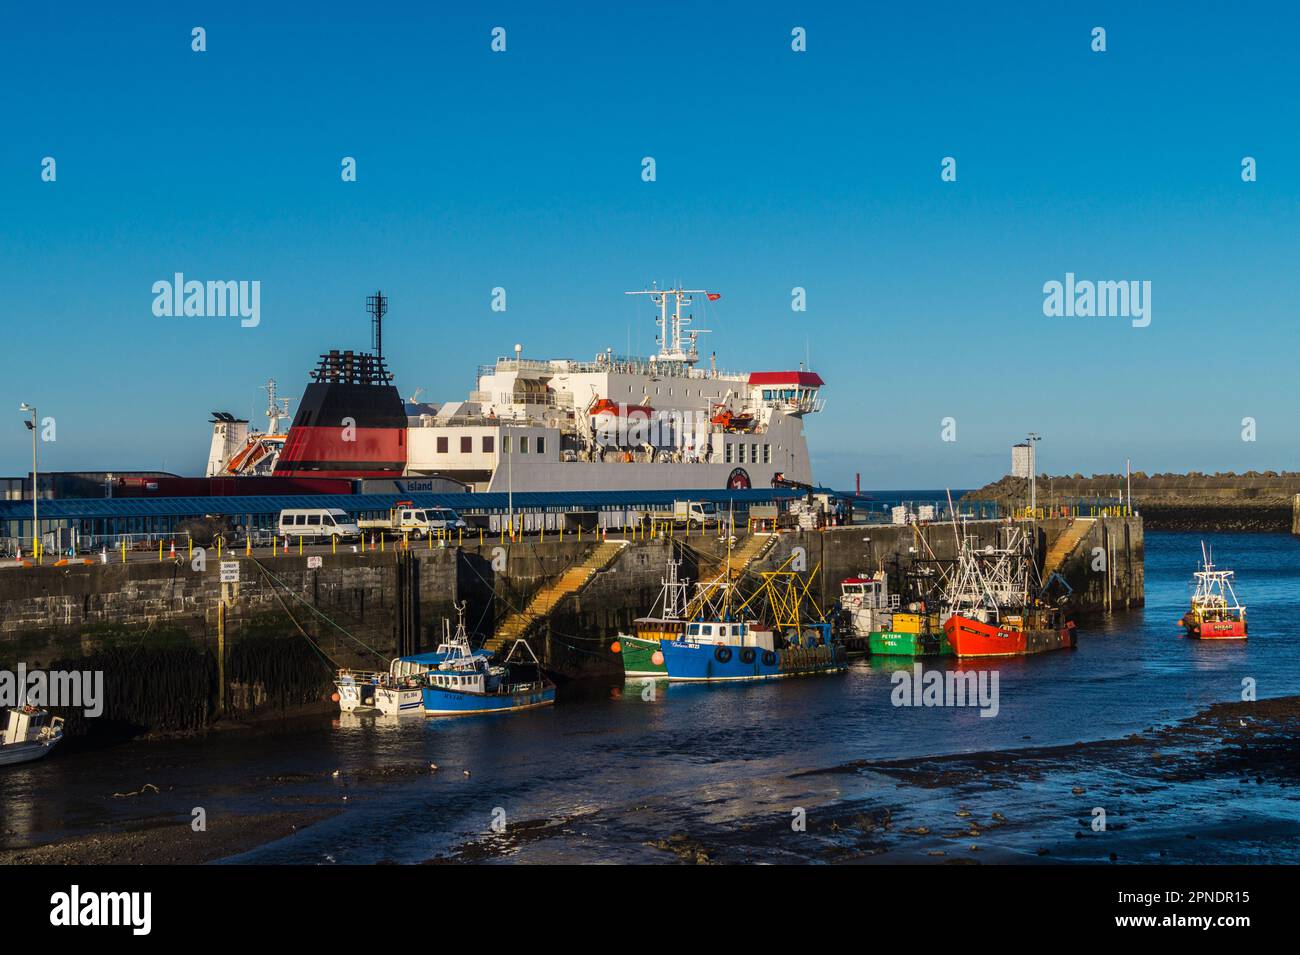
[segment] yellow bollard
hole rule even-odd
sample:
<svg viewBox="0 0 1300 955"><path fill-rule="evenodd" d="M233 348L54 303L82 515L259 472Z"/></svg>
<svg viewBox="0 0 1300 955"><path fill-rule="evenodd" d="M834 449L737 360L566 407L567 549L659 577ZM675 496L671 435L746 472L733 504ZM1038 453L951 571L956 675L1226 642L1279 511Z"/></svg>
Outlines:
<svg viewBox="0 0 1300 955"><path fill-rule="evenodd" d="M480 549L484 544L484 528L480 527L479 543Z"/></svg>
<svg viewBox="0 0 1300 955"><path fill-rule="evenodd" d="M246 538L245 556L251 557L252 550L251 545L251 532Z"/></svg>
<svg viewBox="0 0 1300 955"><path fill-rule="evenodd" d="M385 549L385 536L381 530L379 537L381 554Z"/></svg>
<svg viewBox="0 0 1300 955"><path fill-rule="evenodd" d="M331 550L332 554L337 554L337 535L331 534Z"/></svg>
<svg viewBox="0 0 1300 955"><path fill-rule="evenodd" d="M193 551L193 541L191 536L188 542L188 556L192 563Z"/></svg>
<svg viewBox="0 0 1300 955"><path fill-rule="evenodd" d="M163 545L161 539L159 541L159 550L158 554L160 563L163 559Z"/></svg>
<svg viewBox="0 0 1300 955"><path fill-rule="evenodd" d="M578 539L581 543L582 535L582 526L581 521L578 526Z"/></svg>
<svg viewBox="0 0 1300 955"><path fill-rule="evenodd" d="M222 537L218 536L217 541L217 545L218 559L221 559L223 541Z"/></svg>
<svg viewBox="0 0 1300 955"><path fill-rule="evenodd" d="M457 535L457 547L463 547L464 528L458 528Z"/></svg>
<svg viewBox="0 0 1300 955"><path fill-rule="evenodd" d="M126 552L126 542L124 537L121 542L122 562L126 563L127 559Z"/></svg>
<svg viewBox="0 0 1300 955"><path fill-rule="evenodd" d="M298 536L298 553L300 557L303 553L303 543L304 539L302 536Z"/></svg>

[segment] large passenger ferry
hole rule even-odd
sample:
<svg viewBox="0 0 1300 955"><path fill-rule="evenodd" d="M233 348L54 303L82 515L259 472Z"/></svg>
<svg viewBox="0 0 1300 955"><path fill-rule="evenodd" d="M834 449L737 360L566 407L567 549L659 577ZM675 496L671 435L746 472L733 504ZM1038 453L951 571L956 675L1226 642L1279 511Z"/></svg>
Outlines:
<svg viewBox="0 0 1300 955"><path fill-rule="evenodd" d="M373 352L332 351L322 356L284 440L258 443L258 472L297 477L425 477L446 479L476 491L637 490L767 487L778 473L788 480L811 483L812 474L802 421L823 407L821 376L809 369L739 373L720 370L714 353L702 362L691 306L720 300L720 294L697 289L655 288L625 294L648 299L657 309L659 351L647 357L619 355L609 348L588 360L531 358L518 343L512 353L478 369L477 386L465 399L432 404L402 399L383 358L381 329L388 299L377 293L367 301L374 324ZM237 456L253 440L240 420L216 414L209 474L242 474Z"/></svg>

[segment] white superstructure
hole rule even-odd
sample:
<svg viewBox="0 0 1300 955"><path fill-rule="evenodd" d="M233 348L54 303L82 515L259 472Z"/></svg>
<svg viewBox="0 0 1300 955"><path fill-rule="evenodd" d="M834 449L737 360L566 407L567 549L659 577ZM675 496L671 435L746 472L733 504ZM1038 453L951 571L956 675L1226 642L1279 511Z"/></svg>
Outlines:
<svg viewBox="0 0 1300 955"><path fill-rule="evenodd" d="M522 347L479 370L476 390L464 401L450 401L409 417L406 475L438 475L466 482L478 491L612 490L768 487L777 471L794 480L812 482L811 468L803 428L803 416L821 410L821 378L810 370L745 373L719 372L713 359L700 368L696 332L684 333L693 316L681 312L699 294L715 301L719 296L699 290L653 288L643 292L659 309L659 352L649 357L620 356L608 350L588 360L524 358Z"/></svg>

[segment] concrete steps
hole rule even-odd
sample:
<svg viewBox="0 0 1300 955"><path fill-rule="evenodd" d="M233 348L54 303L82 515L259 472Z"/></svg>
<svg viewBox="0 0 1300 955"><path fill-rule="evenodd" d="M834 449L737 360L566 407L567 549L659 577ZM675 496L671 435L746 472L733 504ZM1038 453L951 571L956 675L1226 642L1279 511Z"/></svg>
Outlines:
<svg viewBox="0 0 1300 955"><path fill-rule="evenodd" d="M1073 522L1063 531L1049 547L1043 566L1045 578L1060 568L1064 562L1073 552L1081 541L1090 534L1095 523L1095 518L1075 518Z"/></svg>
<svg viewBox="0 0 1300 955"><path fill-rule="evenodd" d="M569 568L556 578L541 587L521 609L511 612L497 628L496 633L483 644L486 649L495 652L524 635L537 620L546 616L565 598L580 591L602 570L609 565L628 544L626 541L606 541L599 544L579 563Z"/></svg>

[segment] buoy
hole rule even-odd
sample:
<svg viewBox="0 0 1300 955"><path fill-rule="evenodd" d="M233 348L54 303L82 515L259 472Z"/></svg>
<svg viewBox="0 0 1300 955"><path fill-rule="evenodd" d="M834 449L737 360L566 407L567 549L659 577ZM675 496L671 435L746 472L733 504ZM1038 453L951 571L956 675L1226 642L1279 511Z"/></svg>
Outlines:
<svg viewBox="0 0 1300 955"><path fill-rule="evenodd" d="M431 762L430 765L430 770L433 771L437 771L439 766L435 763Z"/></svg>
<svg viewBox="0 0 1300 955"><path fill-rule="evenodd" d="M331 696L331 700L336 703L340 701L340 695L336 690Z"/></svg>
<svg viewBox="0 0 1300 955"><path fill-rule="evenodd" d="M653 664L657 666L663 665L664 661L664 657L662 651L656 650L651 657Z"/></svg>
<svg viewBox="0 0 1300 955"><path fill-rule="evenodd" d="M618 641L614 641L610 646L610 651L615 654L621 654L621 643Z"/></svg>
<svg viewBox="0 0 1300 955"><path fill-rule="evenodd" d="M463 775L468 778L471 774L470 771L467 769L463 771Z"/></svg>

